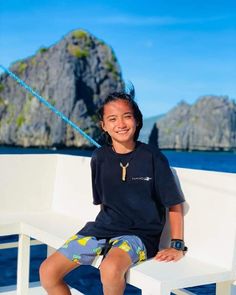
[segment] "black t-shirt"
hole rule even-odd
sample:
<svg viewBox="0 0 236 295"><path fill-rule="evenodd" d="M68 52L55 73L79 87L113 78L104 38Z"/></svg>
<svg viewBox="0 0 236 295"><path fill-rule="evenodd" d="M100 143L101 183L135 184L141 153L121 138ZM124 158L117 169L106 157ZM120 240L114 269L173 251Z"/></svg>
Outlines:
<svg viewBox="0 0 236 295"><path fill-rule="evenodd" d="M155 256L158 250L160 236L165 223L165 208L184 202L184 200L176 185L174 178L167 159L159 150L149 145L137 141L135 150L126 154L119 154L113 151L111 147L106 145L94 151L91 162L93 197L93 203L103 205L101 210L96 218L95 222L88 222L83 229L79 230L79 234L93 236L100 238L108 238L123 235L138 235L146 246L148 258ZM120 163L124 166L129 163L126 172L126 181L122 181L122 169Z"/></svg>

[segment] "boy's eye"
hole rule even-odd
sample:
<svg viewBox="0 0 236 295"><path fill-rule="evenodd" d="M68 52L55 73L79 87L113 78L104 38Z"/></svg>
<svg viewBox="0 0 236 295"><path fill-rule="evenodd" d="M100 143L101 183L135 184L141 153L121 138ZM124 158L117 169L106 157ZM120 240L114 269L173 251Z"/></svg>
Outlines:
<svg viewBox="0 0 236 295"><path fill-rule="evenodd" d="M124 118L128 118L128 119L133 117L131 116L133 115L125 115Z"/></svg>
<svg viewBox="0 0 236 295"><path fill-rule="evenodd" d="M114 122L115 120L115 118L110 118L109 120L110 122Z"/></svg>

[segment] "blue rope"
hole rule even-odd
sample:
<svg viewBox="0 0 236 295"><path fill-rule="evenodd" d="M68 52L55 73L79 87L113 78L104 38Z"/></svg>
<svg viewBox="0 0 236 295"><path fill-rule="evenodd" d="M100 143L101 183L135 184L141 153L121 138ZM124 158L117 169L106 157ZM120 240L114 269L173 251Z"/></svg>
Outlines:
<svg viewBox="0 0 236 295"><path fill-rule="evenodd" d="M2 68L4 72L6 72L11 77L15 80L24 88L28 91L34 96L42 103L68 124L75 129L83 136L89 141L97 147L100 147L100 145L88 135L80 128L74 123L70 120L62 113L58 110L51 104L45 99L37 93L29 86L12 72L4 67L0 64L0 68Z"/></svg>

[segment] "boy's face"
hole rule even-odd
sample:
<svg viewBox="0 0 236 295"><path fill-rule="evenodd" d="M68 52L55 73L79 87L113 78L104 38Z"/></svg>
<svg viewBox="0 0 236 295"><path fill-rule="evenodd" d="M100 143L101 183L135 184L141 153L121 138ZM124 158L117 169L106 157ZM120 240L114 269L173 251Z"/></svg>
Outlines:
<svg viewBox="0 0 236 295"><path fill-rule="evenodd" d="M134 143L134 135L136 130L137 124L136 120L135 120L132 108L129 103L121 99L107 103L104 107L103 121L101 121L101 125L104 131L108 132L111 137L113 142L115 141L121 143Z"/></svg>

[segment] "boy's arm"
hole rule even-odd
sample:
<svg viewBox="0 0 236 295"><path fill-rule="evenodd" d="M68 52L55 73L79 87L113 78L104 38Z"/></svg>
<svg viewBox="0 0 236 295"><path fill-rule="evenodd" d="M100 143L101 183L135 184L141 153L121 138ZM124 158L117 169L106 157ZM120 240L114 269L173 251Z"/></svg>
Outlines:
<svg viewBox="0 0 236 295"><path fill-rule="evenodd" d="M177 204L179 205L175 205L169 208L169 219L171 235L171 239L179 239L183 240L183 209L182 204Z"/></svg>
<svg viewBox="0 0 236 295"><path fill-rule="evenodd" d="M183 209L182 204L178 204L178 205L171 206L169 209L169 219L170 227L171 239L176 239L183 240ZM167 261L165 262L173 261L177 261L182 258L184 254L183 251L174 249L175 248L168 248L161 251L159 251L155 257L158 261Z"/></svg>

